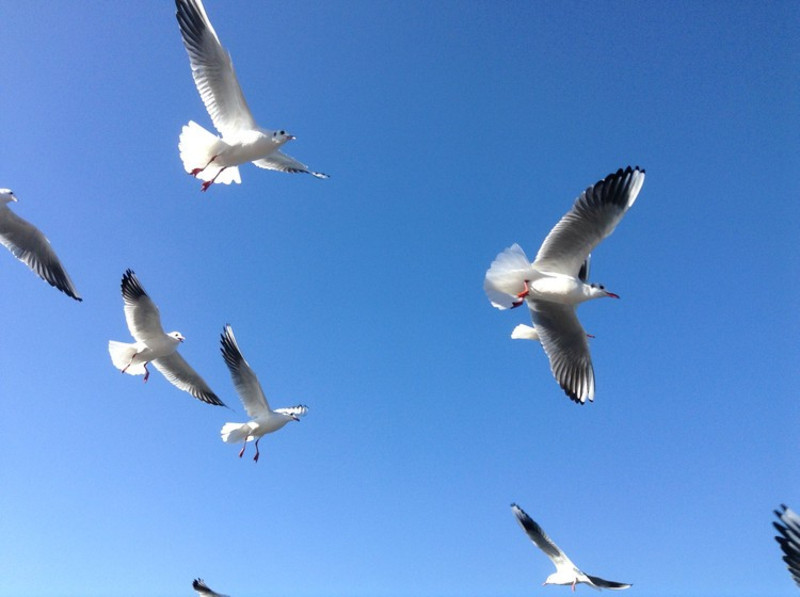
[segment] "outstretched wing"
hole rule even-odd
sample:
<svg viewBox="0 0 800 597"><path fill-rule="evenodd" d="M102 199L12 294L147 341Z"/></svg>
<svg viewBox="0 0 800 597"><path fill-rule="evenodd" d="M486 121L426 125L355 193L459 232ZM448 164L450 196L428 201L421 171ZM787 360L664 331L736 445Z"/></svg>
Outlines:
<svg viewBox="0 0 800 597"><path fill-rule="evenodd" d="M323 173L312 171L304 164L278 150L273 152L265 158L254 161L253 164L261 168L289 173L306 173L321 179L326 179L330 176Z"/></svg>
<svg viewBox="0 0 800 597"><path fill-rule="evenodd" d="M247 413L252 418L256 418L270 411L267 399L255 374L243 356L233 333L232 327L227 323L221 335L221 350L223 358L229 370L234 384Z"/></svg>
<svg viewBox="0 0 800 597"><path fill-rule="evenodd" d="M632 585L628 583L621 583L613 581L610 581L597 577L584 573L587 578L595 585L599 588L614 590L620 590L630 588Z"/></svg>
<svg viewBox="0 0 800 597"><path fill-rule="evenodd" d="M582 265L587 259L590 253L602 240L611 234L625 213L634 203L644 182L645 171L638 167L621 169L589 187L578 197L570 211L562 217L545 239L539 250L534 265L540 271L553 271L578 276Z"/></svg>
<svg viewBox="0 0 800 597"><path fill-rule="evenodd" d="M200 595L204 597L228 597L227 595L223 595L216 592L209 588L202 579L195 579L192 584L194 590Z"/></svg>
<svg viewBox="0 0 800 597"><path fill-rule="evenodd" d="M528 536L553 562L557 568L566 565L575 566L559 547L553 542L536 522L516 504L511 505L513 514Z"/></svg>
<svg viewBox="0 0 800 597"><path fill-rule="evenodd" d="M159 309L143 289L135 274L131 269L127 269L122 278L121 285L121 290L124 302L124 311L129 331L135 340L145 342L149 339L165 335L160 320Z"/></svg>
<svg viewBox="0 0 800 597"><path fill-rule="evenodd" d="M773 521L773 525L780 534L774 538L779 544L784 554L783 559L787 566L796 584L800 587L800 516L785 505L781 505L782 511L774 510L775 514L783 524Z"/></svg>
<svg viewBox="0 0 800 597"><path fill-rule="evenodd" d="M245 99L235 73L229 53L223 48L200 0L176 0L177 18L184 45L189 56L193 76L197 89L216 128L225 137L235 137L239 131L255 129L256 125Z"/></svg>
<svg viewBox="0 0 800 597"><path fill-rule="evenodd" d="M0 210L0 242L10 250L14 256L24 263L40 277L51 285L78 301L82 300L45 235L37 228L6 207Z"/></svg>
<svg viewBox="0 0 800 597"><path fill-rule="evenodd" d="M225 406L200 376L185 360L177 351L168 356L153 360L152 364L161 372L168 381L180 389L187 392L197 399L212 405Z"/></svg>

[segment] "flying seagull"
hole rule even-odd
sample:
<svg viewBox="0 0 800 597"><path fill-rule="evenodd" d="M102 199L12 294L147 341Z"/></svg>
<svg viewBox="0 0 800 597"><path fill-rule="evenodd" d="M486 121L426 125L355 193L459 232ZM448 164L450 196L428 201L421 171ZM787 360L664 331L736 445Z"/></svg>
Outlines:
<svg viewBox="0 0 800 597"><path fill-rule="evenodd" d="M195 579L192 584L194 590L200 595L204 597L229 597L226 595L220 594L214 591L208 587L202 579Z"/></svg>
<svg viewBox="0 0 800 597"><path fill-rule="evenodd" d="M252 420L245 423L228 422L221 429L222 440L227 443L244 442L238 457L243 456L248 441L256 440L254 462L259 460L259 441L263 435L276 431L291 421L299 421L301 417L307 413L309 407L302 405L271 410L257 377L242 355L230 325L226 325L221 336L221 353L230 371L233 382L248 415Z"/></svg>
<svg viewBox="0 0 800 597"><path fill-rule="evenodd" d="M577 317L575 307L582 302L601 297L620 298L600 285L587 283L589 253L604 239L611 234L625 213L635 202L644 181L645 171L638 167L621 169L586 189L546 237L533 263L529 261L521 247L516 243L497 256L485 276L484 289L492 305L499 309L509 309L527 303L539 338L548 357L553 375L567 395L578 404L594 400L595 386L594 373L586 334Z"/></svg>
<svg viewBox="0 0 800 597"><path fill-rule="evenodd" d="M33 271L52 286L78 301L82 300L48 240L40 230L10 210L8 206L9 202L18 202L17 198L10 189L0 189L0 242L10 250L14 256L27 265Z"/></svg>
<svg viewBox="0 0 800 597"><path fill-rule="evenodd" d="M589 575L580 570L566 555L546 534L538 524L534 521L518 506L512 503L511 508L517 520L529 537L552 561L556 567L556 571L548 576L543 585L553 584L560 585L571 585L574 592L576 584L583 583L597 589L609 589L618 590L630 588L631 584L611 581Z"/></svg>
<svg viewBox="0 0 800 597"><path fill-rule="evenodd" d="M775 510L774 512L781 522L781 523L773 521L773 525L780 534L774 538L779 544L784 554L783 559L787 566L795 583L800 587L800 515L782 504L781 511Z"/></svg>
<svg viewBox="0 0 800 597"><path fill-rule="evenodd" d="M221 135L217 136L192 121L183 127L179 142L180 155L186 172L204 181L201 188L204 192L214 182L226 184L241 182L238 166L250 162L261 168L292 173L307 173L322 179L329 177L325 174L309 170L306 165L283 153L280 148L295 137L283 130L273 131L259 127L252 116L237 79L229 53L223 48L200 0L176 0L176 14L184 45L189 56L194 81L214 125Z"/></svg>
<svg viewBox="0 0 800 597"><path fill-rule="evenodd" d="M148 363L152 363L165 377L169 382L200 400L212 405L225 406L199 375L183 358L177 351L178 345L185 340L180 332L175 331L165 334L162 327L158 308L144 290L133 271L128 268L122 278L121 288L127 325L135 343L128 343L109 341L109 351L113 364L123 373L134 375L144 375L145 383L149 377Z"/></svg>

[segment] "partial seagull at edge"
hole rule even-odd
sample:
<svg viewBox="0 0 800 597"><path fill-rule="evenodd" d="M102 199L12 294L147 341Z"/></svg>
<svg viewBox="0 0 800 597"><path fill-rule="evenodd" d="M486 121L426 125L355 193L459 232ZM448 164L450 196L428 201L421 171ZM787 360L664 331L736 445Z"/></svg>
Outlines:
<svg viewBox="0 0 800 597"><path fill-rule="evenodd" d="M774 514L779 518L780 522L773 521L773 525L780 534L774 538L779 544L784 555L782 559L786 564L794 582L800 587L800 515L782 503L780 511L775 509Z"/></svg>
<svg viewBox="0 0 800 597"><path fill-rule="evenodd" d="M270 130L259 127L253 118L240 86L229 54L222 45L206 13L202 0L176 0L176 15L184 45L188 54L195 84L214 125L221 137L214 134L193 121L183 127L179 140L180 156L186 172L204 181L201 188L205 192L212 183L241 183L238 166L250 162L261 168L291 173L306 173L321 179L329 178L328 174L312 171L304 164L282 152L280 147L296 138L284 130Z"/></svg>
<svg viewBox="0 0 800 597"><path fill-rule="evenodd" d="M25 264L42 279L65 294L78 301L82 301L75 288L74 284L65 270L47 238L39 229L13 212L9 207L9 203L19 200L9 188L0 189L0 241L14 256Z"/></svg>
<svg viewBox="0 0 800 597"><path fill-rule="evenodd" d="M203 580L198 578L193 581L192 586L195 591L200 595L204 597L230 597L227 595L221 594L214 591L207 586Z"/></svg>
<svg viewBox="0 0 800 597"><path fill-rule="evenodd" d="M589 255L600 242L612 233L623 216L636 200L644 181L645 171L637 166L619 170L589 187L578 197L570 211L564 215L544 240L534 262L530 262L520 246L515 244L500 253L486 272L484 289L492 305L501 310L527 304L539 339L549 359L552 373L560 386L573 401L582 404L595 398L595 377L586 334L576 314L576 305L592 299L604 297L620 298L600 285L587 283Z"/></svg>
<svg viewBox="0 0 800 597"><path fill-rule="evenodd" d="M244 442L238 457L243 456L248 441L256 440L254 462L259 460L259 441L266 434L277 431L291 421L299 421L309 410L307 406L300 405L272 410L262 389L257 377L243 356L234 335L232 328L228 323L221 334L221 353L231 375L232 380L247 413L251 420L245 423L227 422L220 431L222 440L227 443Z"/></svg>
<svg viewBox="0 0 800 597"><path fill-rule="evenodd" d="M630 588L632 584L610 581L587 574L577 567L561 549L552 541L538 524L516 504L511 504L512 511L517 520L533 543L547 555L556 567L556 571L547 577L542 585L571 585L574 592L576 585L582 583L599 590L603 589L620 590Z"/></svg>
<svg viewBox="0 0 800 597"><path fill-rule="evenodd" d="M184 359L177 351L179 345L185 338L180 332L174 331L167 334L163 330L158 308L144 290L134 272L128 268L122 278L121 286L126 322L135 343L109 341L109 352L114 366L122 372L131 375L144 375L144 382L149 379L149 371L146 366L151 363L170 383L201 401L212 405L225 406L200 376Z"/></svg>

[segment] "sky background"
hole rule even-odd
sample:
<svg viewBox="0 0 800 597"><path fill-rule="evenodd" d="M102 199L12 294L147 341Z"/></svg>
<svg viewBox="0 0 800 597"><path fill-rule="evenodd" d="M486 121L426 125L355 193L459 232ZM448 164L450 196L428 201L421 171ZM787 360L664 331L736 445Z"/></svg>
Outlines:
<svg viewBox="0 0 800 597"><path fill-rule="evenodd" d="M232 597L568 595L567 587L540 587L553 567L517 526L508 505L517 501L586 572L633 585L631 596L797 595L774 538L772 509L783 503L800 510L799 289L800 7L796 2L291 2L207 0L206 10L233 62L256 121L297 135L285 152L332 177L326 181L243 166L241 186L214 186L206 193L183 170L176 145L181 127L190 120L212 127L192 80L170 1L2 2L1 179L21 199L12 209L47 233L83 298L78 304L41 281L7 252L0 252L3 422L0 434L0 597L189 596L195 576ZM597 382L596 401L581 407L569 401L554 381L541 346L508 338L516 323L530 323L526 311L498 312L482 293L483 275L498 252L517 241L532 258L547 233L584 188L627 164L647 168L643 190L618 228L593 254L591 280L621 295L621 301L592 301L578 311L591 340ZM153 374L147 384L112 367L107 340L129 340L119 287L124 269L131 267L160 309L164 327L187 336L180 352L235 412L202 404ZM274 407L307 403L310 415L263 439L258 464L218 438L221 424L246 417L219 352L219 334L228 322Z"/></svg>

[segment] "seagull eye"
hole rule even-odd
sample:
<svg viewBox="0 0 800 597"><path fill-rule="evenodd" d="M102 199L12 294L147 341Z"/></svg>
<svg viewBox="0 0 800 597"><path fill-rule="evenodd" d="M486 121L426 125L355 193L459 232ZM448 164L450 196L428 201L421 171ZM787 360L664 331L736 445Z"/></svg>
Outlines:
<svg viewBox="0 0 800 597"><path fill-rule="evenodd" d="M285 135L285 131L281 130L280 133L280 135L283 135L281 136Z"/></svg>

